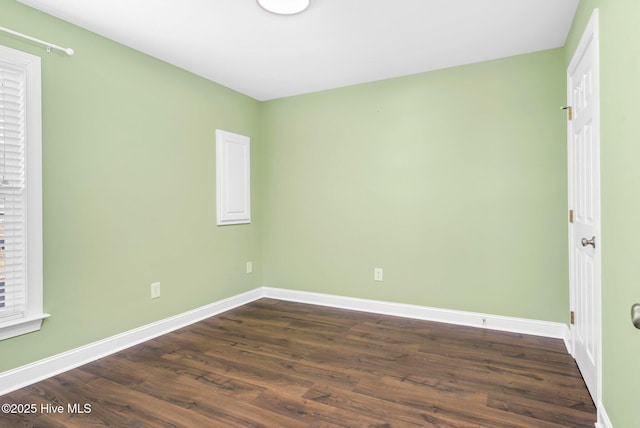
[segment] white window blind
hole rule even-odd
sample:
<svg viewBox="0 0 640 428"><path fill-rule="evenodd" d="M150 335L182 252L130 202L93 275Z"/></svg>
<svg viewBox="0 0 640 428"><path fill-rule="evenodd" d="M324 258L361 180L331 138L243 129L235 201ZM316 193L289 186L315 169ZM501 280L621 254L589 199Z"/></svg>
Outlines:
<svg viewBox="0 0 640 428"><path fill-rule="evenodd" d="M24 185L25 173L25 88L26 72L5 62L0 62L0 319L23 317L26 307L25 236L26 238Z"/></svg>
<svg viewBox="0 0 640 428"><path fill-rule="evenodd" d="M0 340L38 330L44 318L50 315L43 313L42 283L42 199L41 150L41 103L40 58L23 52L0 46Z"/></svg>

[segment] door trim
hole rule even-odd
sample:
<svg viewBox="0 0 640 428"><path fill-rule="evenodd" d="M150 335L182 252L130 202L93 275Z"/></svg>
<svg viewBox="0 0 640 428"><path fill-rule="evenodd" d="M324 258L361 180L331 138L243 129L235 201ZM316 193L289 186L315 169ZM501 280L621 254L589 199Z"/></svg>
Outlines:
<svg viewBox="0 0 640 428"><path fill-rule="evenodd" d="M600 182L600 72L599 35L599 9L595 8L593 11L567 69L567 101L570 101L572 96L569 84L569 79L586 50L591 41L594 49L594 70L593 89L595 98L593 115L594 133L597 137L598 161L596 165L598 178ZM596 396L592 397L598 410L598 418L599 422L604 409L602 402L602 311L601 274L596 280L596 296L598 301L596 307L596 358ZM572 263L573 257L573 224L569 222L568 231L568 239L570 263L569 277L570 281L570 310L576 310L576 293L574 287L574 272ZM568 120L567 125L568 173L568 196L569 210L574 209L571 205L573 200L573 189L571 183L571 178L574 167L570 151L572 147L572 122ZM600 219L598 219L597 230L598 244L596 254L596 263L601 267L601 254L603 246ZM575 330L571 325L571 354L575 356ZM600 214L602 205L601 197L599 197L600 203Z"/></svg>

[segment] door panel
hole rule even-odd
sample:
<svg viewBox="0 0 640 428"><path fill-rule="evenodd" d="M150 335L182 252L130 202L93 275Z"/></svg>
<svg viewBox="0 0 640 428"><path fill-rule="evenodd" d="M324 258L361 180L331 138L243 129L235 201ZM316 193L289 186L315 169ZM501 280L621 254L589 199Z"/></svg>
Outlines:
<svg viewBox="0 0 640 428"><path fill-rule="evenodd" d="M573 212L573 222L569 227L569 241L571 304L575 315L572 327L573 353L593 399L597 403L599 396L600 370L600 314L601 310L600 281L601 240L600 229L599 106L597 31L597 13L585 32L568 69L567 80L567 92L569 104L572 108L572 119L568 123L569 207Z"/></svg>

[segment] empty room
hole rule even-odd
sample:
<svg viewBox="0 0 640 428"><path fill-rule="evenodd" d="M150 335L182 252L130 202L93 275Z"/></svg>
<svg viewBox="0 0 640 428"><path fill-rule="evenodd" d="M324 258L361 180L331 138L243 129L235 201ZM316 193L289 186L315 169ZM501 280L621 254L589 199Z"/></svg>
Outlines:
<svg viewBox="0 0 640 428"><path fill-rule="evenodd" d="M640 384L640 264L634 242L640 240L640 230L631 220L640 205L640 137L634 129L640 70L640 4L630 0L214 0L156 1L0 0L0 427L169 426L262 426L637 427L640 416L633 387Z"/></svg>

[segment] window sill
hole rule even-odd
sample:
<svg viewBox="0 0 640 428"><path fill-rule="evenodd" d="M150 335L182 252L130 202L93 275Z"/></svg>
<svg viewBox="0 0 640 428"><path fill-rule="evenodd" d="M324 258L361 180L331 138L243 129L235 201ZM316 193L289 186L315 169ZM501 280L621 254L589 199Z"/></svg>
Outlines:
<svg viewBox="0 0 640 428"><path fill-rule="evenodd" d="M45 313L27 318L22 318L10 321L9 322L0 324L0 340L4 340L13 337L40 330L42 323L42 321L50 316L50 314Z"/></svg>

